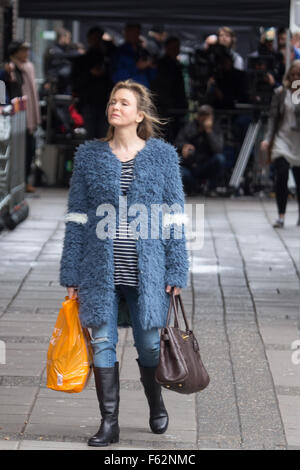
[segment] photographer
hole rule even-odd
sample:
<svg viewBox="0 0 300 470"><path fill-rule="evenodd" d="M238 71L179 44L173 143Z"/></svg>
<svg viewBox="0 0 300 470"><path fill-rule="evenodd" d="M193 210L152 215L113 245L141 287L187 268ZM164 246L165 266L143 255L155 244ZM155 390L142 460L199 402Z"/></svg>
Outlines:
<svg viewBox="0 0 300 470"><path fill-rule="evenodd" d="M188 104L185 91L184 80L181 64L177 58L180 52L180 41L176 36L170 36L165 43L165 53L163 57L157 61L157 73L156 77L151 84L151 90L154 92L156 97L155 102L160 116L169 120L168 124L165 130L165 136L167 140L173 143L180 129L184 117L188 109Z"/></svg>
<svg viewBox="0 0 300 470"><path fill-rule="evenodd" d="M261 34L259 43L256 51L253 52L248 55L248 68L251 61L251 58L255 58L269 60L271 59L273 61L272 66L268 71L274 78L277 85L281 85L285 69L284 62L285 51L282 56L282 53L274 48L275 32L273 28L269 28Z"/></svg>
<svg viewBox="0 0 300 470"><path fill-rule="evenodd" d="M57 39L55 43L49 47L44 56L44 72L47 83L51 83L55 88L55 92L59 94L64 94L71 95L71 82L72 60L79 55L78 50L72 42L71 32L63 28L59 28L57 32Z"/></svg>
<svg viewBox="0 0 300 470"><path fill-rule="evenodd" d="M72 75L73 95L78 97L79 101L79 109L83 116L88 138L90 139L103 137L107 131L106 106L111 89L113 85L111 77L111 61L110 50L114 46L103 40L104 30L98 26L94 26L88 30L87 35L88 48L85 54L78 57L73 64Z"/></svg>
<svg viewBox="0 0 300 470"><path fill-rule="evenodd" d="M275 88L280 85L276 80L272 70L274 63L272 59L264 56L259 56L255 57L248 58L248 76L249 84L250 102L254 104L262 104L268 106L270 105L272 94Z"/></svg>
<svg viewBox="0 0 300 470"><path fill-rule="evenodd" d="M230 53L225 49L220 46L216 51L215 59L216 65L215 70L213 74L209 79L207 83L207 90L205 98L205 101L214 108L223 109L233 109L235 106L235 102L247 102L248 97L247 94L247 90L246 73L243 71L235 69L233 63L233 59Z"/></svg>
<svg viewBox="0 0 300 470"><path fill-rule="evenodd" d="M207 105L202 105L198 110L197 117L182 128L175 141L175 144L182 156L181 167L183 182L186 192L191 193L197 190L199 183L203 180L208 180L208 189L212 196L219 180L223 175L225 159L223 153L224 139L220 128L215 122L213 109Z"/></svg>
<svg viewBox="0 0 300 470"><path fill-rule="evenodd" d="M118 47L113 59L113 69L112 78L115 83L122 80L131 79L149 88L151 82L155 75L155 66L149 52L141 45L140 40L141 27L140 24L136 24L128 23L125 28L125 42L119 47Z"/></svg>
<svg viewBox="0 0 300 470"><path fill-rule="evenodd" d="M231 55L233 59L233 67L236 69L240 70L244 70L244 61L242 57L234 50L236 45L236 35L234 31L230 28L228 27L221 27L218 32L218 44L219 44L227 48L228 51Z"/></svg>

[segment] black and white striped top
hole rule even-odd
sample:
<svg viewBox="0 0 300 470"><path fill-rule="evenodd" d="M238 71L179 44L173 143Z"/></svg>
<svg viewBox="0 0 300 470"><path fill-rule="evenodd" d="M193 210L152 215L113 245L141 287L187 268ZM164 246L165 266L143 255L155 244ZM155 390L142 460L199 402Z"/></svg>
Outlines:
<svg viewBox="0 0 300 470"><path fill-rule="evenodd" d="M116 235L113 241L114 255L114 284L116 285L120 284L134 286L138 286L138 259L136 251L136 240L131 235L129 228L127 219L122 219L116 229ZM125 196L129 186L133 178L133 169L135 158L134 158L126 162L122 162L122 167L120 183L121 194Z"/></svg>

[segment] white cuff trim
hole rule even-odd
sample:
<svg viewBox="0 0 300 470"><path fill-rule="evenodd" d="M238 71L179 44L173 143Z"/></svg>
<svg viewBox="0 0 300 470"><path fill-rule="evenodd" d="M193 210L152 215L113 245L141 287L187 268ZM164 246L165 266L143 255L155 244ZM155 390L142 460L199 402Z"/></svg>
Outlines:
<svg viewBox="0 0 300 470"><path fill-rule="evenodd" d="M71 213L66 214L64 219L66 223L69 222L74 222L80 224L86 224L88 220L88 218L87 214L83 213L69 212Z"/></svg>
<svg viewBox="0 0 300 470"><path fill-rule="evenodd" d="M176 214L164 214L163 219L163 226L165 227L174 224L178 225L187 224L188 220L188 215L184 213L178 213Z"/></svg>

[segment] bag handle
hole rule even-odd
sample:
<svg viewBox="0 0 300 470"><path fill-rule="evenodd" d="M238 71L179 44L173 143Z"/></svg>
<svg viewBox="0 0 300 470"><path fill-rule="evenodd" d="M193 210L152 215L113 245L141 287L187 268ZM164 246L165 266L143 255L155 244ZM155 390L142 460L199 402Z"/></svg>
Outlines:
<svg viewBox="0 0 300 470"><path fill-rule="evenodd" d="M186 327L186 331L191 331L189 327L189 325L186 314L184 308L182 299L180 294L179 294L175 297L178 297L182 313L183 319L184 317L184 322ZM178 306L178 303L177 304Z"/></svg>
<svg viewBox="0 0 300 470"><path fill-rule="evenodd" d="M174 289L172 286L171 290L170 297L169 307L167 316L166 327L168 327L170 320L171 315L172 307L174 308L174 326L175 328L179 328L179 324L178 319L177 309L175 305L175 298L174 293Z"/></svg>
<svg viewBox="0 0 300 470"><path fill-rule="evenodd" d="M174 287L172 287L171 290L170 296L170 300L167 318L166 326L168 326L170 320L172 307L173 305L174 311L174 326L175 328L179 328L178 314L178 301L179 299L180 306L186 329L186 331L190 331L189 325L186 314L184 308L181 296L182 295L178 294L175 296L174 291Z"/></svg>

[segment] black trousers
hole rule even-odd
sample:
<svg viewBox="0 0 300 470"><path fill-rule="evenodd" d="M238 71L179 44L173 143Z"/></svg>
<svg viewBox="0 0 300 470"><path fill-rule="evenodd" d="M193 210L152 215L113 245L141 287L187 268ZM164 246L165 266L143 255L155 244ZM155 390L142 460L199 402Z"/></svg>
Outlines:
<svg viewBox="0 0 300 470"><path fill-rule="evenodd" d="M287 204L288 196L288 181L290 165L287 160L283 157L279 157L275 159L273 165L274 169L275 183L275 187L276 201L278 209L278 214L285 214ZM296 185L296 189L299 211L300 213L300 167L292 167L292 170Z"/></svg>
<svg viewBox="0 0 300 470"><path fill-rule="evenodd" d="M25 180L27 184L28 182L28 178L30 174L31 170L31 166L35 152L36 148L35 139L34 135L30 133L27 128L26 133L26 142L25 163Z"/></svg>

